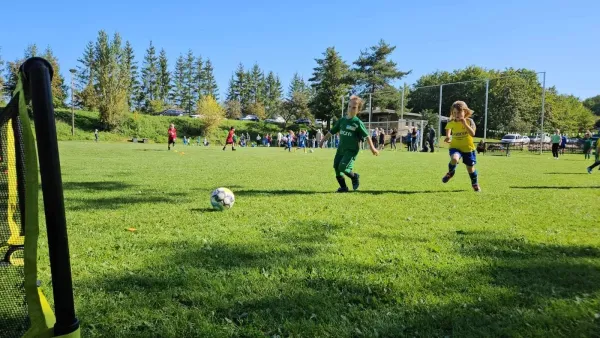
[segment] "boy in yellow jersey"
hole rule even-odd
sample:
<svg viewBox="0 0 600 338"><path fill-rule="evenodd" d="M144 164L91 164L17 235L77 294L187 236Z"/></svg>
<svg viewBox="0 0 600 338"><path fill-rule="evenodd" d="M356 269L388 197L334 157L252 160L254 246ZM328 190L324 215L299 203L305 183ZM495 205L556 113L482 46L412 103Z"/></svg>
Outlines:
<svg viewBox="0 0 600 338"><path fill-rule="evenodd" d="M353 190L359 189L359 180L360 174L353 172L353 166L360 149L358 144L366 138L372 153L377 156L379 153L375 147L363 122L357 116L362 104L362 100L357 96L352 96L349 103L347 115L338 120L331 130L321 141L319 146L322 147L324 142L332 136L338 133L340 134L339 143L334 160L334 169L336 174L336 178L340 187L336 192L343 193L349 191L343 175L347 176L351 179Z"/></svg>
<svg viewBox="0 0 600 338"><path fill-rule="evenodd" d="M596 142L596 146L595 163L590 166L587 168L587 172L592 175L592 171L594 167L600 166L600 140L599 138ZM599 169L600 171L600 168Z"/></svg>
<svg viewBox="0 0 600 338"><path fill-rule="evenodd" d="M450 148L449 152L451 159L448 166L449 170L447 174L442 178L442 183L447 183L455 174L455 170L458 163L461 158L466 166L471 179L472 187L475 192L481 191L478 181L478 174L475 168L476 160L475 146L473 140L475 135L476 127L474 121L470 118L474 112L470 109L464 101L457 101L452 104L450 115L450 120L446 126L446 135L445 142L450 144ZM452 140L449 139L452 134Z"/></svg>

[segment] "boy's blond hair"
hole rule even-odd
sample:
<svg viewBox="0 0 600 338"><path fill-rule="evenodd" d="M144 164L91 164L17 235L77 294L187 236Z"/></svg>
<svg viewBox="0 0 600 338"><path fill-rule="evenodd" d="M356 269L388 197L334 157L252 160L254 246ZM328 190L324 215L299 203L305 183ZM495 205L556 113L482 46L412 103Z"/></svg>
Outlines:
<svg viewBox="0 0 600 338"><path fill-rule="evenodd" d="M452 105L450 111L450 120L456 120L457 113L460 111L464 111L464 117L465 119L470 118L473 114L473 110L470 109L464 101L455 101Z"/></svg>
<svg viewBox="0 0 600 338"><path fill-rule="evenodd" d="M358 110L355 116L359 114L362 109L363 105L363 101L360 97L356 95L352 95L349 100L349 103L353 101L357 101L358 105ZM352 116L350 106L348 106L348 114Z"/></svg>

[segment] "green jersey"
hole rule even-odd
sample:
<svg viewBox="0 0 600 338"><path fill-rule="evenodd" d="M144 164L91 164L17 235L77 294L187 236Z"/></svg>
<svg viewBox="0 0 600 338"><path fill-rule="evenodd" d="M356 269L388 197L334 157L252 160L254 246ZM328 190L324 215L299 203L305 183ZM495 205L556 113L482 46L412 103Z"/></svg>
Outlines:
<svg viewBox="0 0 600 338"><path fill-rule="evenodd" d="M359 142L369 135L364 123L357 117L350 118L344 117L339 119L330 131L333 134L340 133L340 139L338 149L338 151L348 151L359 152Z"/></svg>
<svg viewBox="0 0 600 338"><path fill-rule="evenodd" d="M592 139L590 138L585 138L583 142L583 149L586 151L590 150L592 147Z"/></svg>
<svg viewBox="0 0 600 338"><path fill-rule="evenodd" d="M561 136L556 134L555 134L551 136L551 143L560 143L561 141Z"/></svg>

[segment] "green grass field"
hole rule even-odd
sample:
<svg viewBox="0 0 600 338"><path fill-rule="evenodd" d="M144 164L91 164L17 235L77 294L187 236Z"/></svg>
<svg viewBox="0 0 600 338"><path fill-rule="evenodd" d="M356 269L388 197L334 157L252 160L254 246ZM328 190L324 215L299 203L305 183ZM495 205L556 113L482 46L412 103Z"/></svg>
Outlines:
<svg viewBox="0 0 600 338"><path fill-rule="evenodd" d="M86 336L127 337L446 337L520 336L525 337L598 337L600 325L600 170L588 176L583 155L568 155L555 162L549 155L480 156L478 165L483 192L474 194L464 167L460 167L456 177L445 186L440 181L447 168L446 152L433 154L384 151L378 158L365 151L359 155L356 170L362 175L360 191L346 194L334 194L337 187L332 168L334 150L320 149L311 154L289 153L277 148L247 148L224 152L217 147L177 147L178 152L166 152L166 145L61 142L60 146L77 312ZM208 202L211 190L221 186L232 188L237 199L233 210L213 213ZM45 293L51 295L46 239L41 237L40 275Z"/></svg>

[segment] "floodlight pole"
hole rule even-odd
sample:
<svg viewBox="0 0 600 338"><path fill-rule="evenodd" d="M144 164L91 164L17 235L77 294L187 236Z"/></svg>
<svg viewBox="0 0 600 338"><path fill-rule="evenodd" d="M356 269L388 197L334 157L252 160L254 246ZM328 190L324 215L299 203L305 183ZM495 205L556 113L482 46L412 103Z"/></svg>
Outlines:
<svg viewBox="0 0 600 338"><path fill-rule="evenodd" d="M406 83L404 83L403 86L402 90L401 107L401 122L403 122L404 106L405 95L405 91Z"/></svg>
<svg viewBox="0 0 600 338"><path fill-rule="evenodd" d="M438 127L438 140L440 136L441 137L442 133L441 135L442 114L442 99L443 87L443 83L440 87L439 108ZM438 148L441 148L441 145L439 141L438 144Z"/></svg>
<svg viewBox="0 0 600 338"><path fill-rule="evenodd" d="M344 104L345 102L343 94L341 98L342 100L341 114L341 118L345 117L344 116Z"/></svg>
<svg viewBox="0 0 600 338"><path fill-rule="evenodd" d="M488 105L489 89L489 85L490 79L486 79L486 87L485 104L485 108L484 127L484 142L486 142L487 136L487 132L488 112Z"/></svg>
<svg viewBox="0 0 600 338"><path fill-rule="evenodd" d="M369 132L371 132L371 125L372 107L372 95L373 94L369 93L369 118L368 123L369 127Z"/></svg>
<svg viewBox="0 0 600 338"><path fill-rule="evenodd" d="M545 104L545 87L546 77L546 73L545 71L543 72L539 72L543 74L542 100L541 123L540 142L540 154L544 153L543 152L543 144L545 136L544 133L544 124Z"/></svg>

